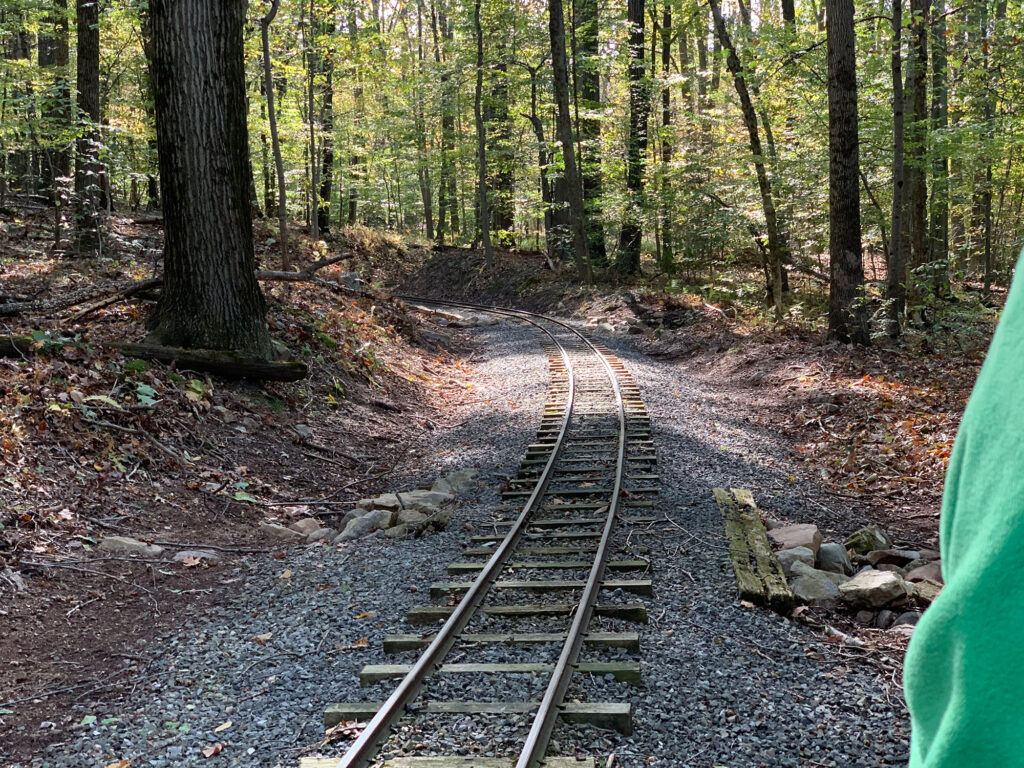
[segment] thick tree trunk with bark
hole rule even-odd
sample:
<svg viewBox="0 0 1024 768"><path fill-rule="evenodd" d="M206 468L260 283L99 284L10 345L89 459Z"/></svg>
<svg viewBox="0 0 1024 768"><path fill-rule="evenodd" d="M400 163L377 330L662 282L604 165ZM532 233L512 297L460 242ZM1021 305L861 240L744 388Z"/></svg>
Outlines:
<svg viewBox="0 0 1024 768"><path fill-rule="evenodd" d="M663 8L661 35L661 64L664 81L661 102L661 160L662 164L661 175L662 234L661 267L664 272L669 273L673 271L675 262L673 217L675 213L675 206L670 174L670 168L673 152L671 89L669 83L671 72L672 14L671 1L665 0Z"/></svg>
<svg viewBox="0 0 1024 768"><path fill-rule="evenodd" d="M905 87L906 106L908 110L905 141L906 204L904 208L903 240L908 264L905 277L907 296L915 301L920 299L916 278L911 280L909 272L927 263L927 149L929 114L927 107L927 49L930 0L910 0L911 14L908 66Z"/></svg>
<svg viewBox="0 0 1024 768"><path fill-rule="evenodd" d="M859 148L855 37L853 0L827 0L828 85L830 178L830 256L829 333L832 338L866 345L870 341L863 298L863 274L860 208Z"/></svg>
<svg viewBox="0 0 1024 768"><path fill-rule="evenodd" d="M933 289L938 296L948 296L950 292L949 277L949 161L944 149L936 148L932 165L932 199L929 230L929 262L935 266ZM944 0L939 0L936 10L936 18L931 29L932 48L933 52L931 118L932 132L943 133L948 128L949 114L948 62L947 55L945 4Z"/></svg>
<svg viewBox="0 0 1024 768"><path fill-rule="evenodd" d="M592 282L591 266L588 253L586 222L581 183L575 159L573 130L570 112L568 70L566 56L564 11L562 0L548 0L549 24L549 33L552 55L553 84L556 106L556 117L557 139L561 145L564 165L564 177L573 241L573 259L581 279L588 284Z"/></svg>
<svg viewBox="0 0 1024 768"><path fill-rule="evenodd" d="M322 131L321 146L321 170L317 216L319 230L323 234L329 233L334 169L334 114L333 110L334 88L333 82L334 70L333 53L329 53L323 61L324 79L320 117Z"/></svg>
<svg viewBox="0 0 1024 768"><path fill-rule="evenodd" d="M150 322L151 341L169 346L229 350L265 357L271 352L263 297L254 273L255 261L248 195L249 169L243 33L247 0L151 0L152 68L165 228L164 290Z"/></svg>
<svg viewBox="0 0 1024 768"><path fill-rule="evenodd" d="M781 6L783 19L786 25L791 28L795 27L796 21L796 13L794 0L781 0Z"/></svg>
<svg viewBox="0 0 1024 768"><path fill-rule="evenodd" d="M76 199L76 228L78 249L83 252L96 251L101 245L99 216L101 201L101 170L99 158L100 87L99 80L100 39L99 24L99 5L97 0L77 0L76 9L77 49L77 96L79 135L76 145L75 195Z"/></svg>
<svg viewBox="0 0 1024 768"><path fill-rule="evenodd" d="M888 306L887 334L895 339L900 335L906 307L906 286L905 282L906 260L904 252L902 235L905 201L904 146L904 99L902 77L902 56L901 49L903 0L892 0L892 25L893 33L891 57L891 65L893 96L893 188L890 245L887 261L887 274L886 297Z"/></svg>
<svg viewBox="0 0 1024 768"><path fill-rule="evenodd" d="M771 276L773 302L776 320L781 321L784 315L782 265L788 258L785 245L780 233L776 209L770 181L766 169L756 113L739 59L728 32L718 0L709 0L718 39L727 53L727 67L732 75L741 106L744 122L748 132L750 148L757 178L768 237L769 272Z"/></svg>
<svg viewBox="0 0 1024 768"><path fill-rule="evenodd" d="M479 212L478 221L479 235L482 241L487 269L493 269L494 259L490 231L491 226L488 193L486 154L487 137L482 107L483 89L483 35L480 14L481 0L476 0L474 7L474 25L476 41L476 80L474 104L474 112L477 134L478 188L478 204Z"/></svg>
<svg viewBox="0 0 1024 768"><path fill-rule="evenodd" d="M629 63L628 73L629 85L630 118L626 149L626 183L629 205L620 231L616 264L616 269L620 274L629 275L639 274L640 268L644 183L644 165L648 142L649 92L646 77L644 40L645 0L628 0L627 11L627 22L630 26Z"/></svg>
<svg viewBox="0 0 1024 768"><path fill-rule="evenodd" d="M579 120L580 166L587 223L588 251L592 264L602 267L607 265L606 243L600 201L602 190L601 148L600 140L601 122L599 115L601 103L599 60L600 7L598 0L576 0L573 9L576 15L575 24L578 46L577 62L575 66L578 106L584 113Z"/></svg>
<svg viewBox="0 0 1024 768"><path fill-rule="evenodd" d="M512 143L513 128L509 112L510 100L506 43L499 39L496 54L499 60L493 65L493 79L488 100L484 110L484 119L487 138L486 152L488 157L491 219L491 230L504 233L504 247L515 245L511 234L514 230L515 194L514 186L515 176L515 149Z"/></svg>
<svg viewBox="0 0 1024 768"><path fill-rule="evenodd" d="M282 268L288 270L291 266L290 253L288 247L288 229L285 180L282 155L278 131L269 37L270 26L278 11L281 0L272 0L271 6L267 14L260 19L263 63L264 85L272 147L275 164L278 192L277 208L279 231L279 241Z"/></svg>

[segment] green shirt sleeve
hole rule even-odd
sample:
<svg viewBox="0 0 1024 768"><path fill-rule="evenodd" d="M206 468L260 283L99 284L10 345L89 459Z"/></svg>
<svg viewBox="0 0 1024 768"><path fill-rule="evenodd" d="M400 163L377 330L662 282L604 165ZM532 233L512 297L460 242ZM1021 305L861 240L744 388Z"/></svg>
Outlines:
<svg viewBox="0 0 1024 768"><path fill-rule="evenodd" d="M912 719L911 768L948 768L968 766L1024 766L1024 279L1021 260L1000 322L966 410L952 454L945 487L940 529L944 591L920 620L907 652L905 667L905 688Z"/></svg>

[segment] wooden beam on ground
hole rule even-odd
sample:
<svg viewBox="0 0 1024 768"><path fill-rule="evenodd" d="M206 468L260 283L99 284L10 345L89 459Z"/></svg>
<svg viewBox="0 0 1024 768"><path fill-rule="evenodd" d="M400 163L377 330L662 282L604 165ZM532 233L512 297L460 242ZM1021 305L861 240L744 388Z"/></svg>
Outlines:
<svg viewBox="0 0 1024 768"><path fill-rule="evenodd" d="M794 597L788 586L781 567L768 541L767 533L751 493L743 489L731 489L731 494L722 488L714 488L713 493L724 519L724 526L736 580L739 598L760 605L766 605L780 613L790 613L794 604Z"/></svg>

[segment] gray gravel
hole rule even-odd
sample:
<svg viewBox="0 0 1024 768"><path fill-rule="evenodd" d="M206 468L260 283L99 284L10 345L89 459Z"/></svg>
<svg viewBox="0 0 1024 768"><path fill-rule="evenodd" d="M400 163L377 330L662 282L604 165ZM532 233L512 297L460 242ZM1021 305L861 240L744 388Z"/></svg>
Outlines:
<svg viewBox="0 0 1024 768"><path fill-rule="evenodd" d="M411 631L401 620L405 610L427 602L430 581L454 580L444 573L470 536L461 526L471 522L479 533L490 533L501 480L515 472L525 445L532 441L546 392L546 362L529 330L505 322L472 331L479 343L481 385L457 419L460 427L436 434L423 464L391 484L408 488L452 469L479 466L481 485L465 495L448 530L424 540L367 540L339 549L294 549L282 562L255 557L225 568L225 580L240 579L230 601L185 625L175 638L140 640L140 654L157 647L164 652L131 696L116 704L81 703L74 718L96 717L95 723L72 729L61 743L22 768L99 766L129 758L134 766L292 766L322 738L321 714L330 701L380 699L393 683L359 688L357 671L367 663L411 663L415 653L384 656L380 642L387 633ZM604 595L601 601L646 601L652 622L640 628L644 679L638 687L586 676L574 677L570 696L583 700L632 701L635 713L632 737L561 724L554 735L561 753L594 756L601 766L613 751L623 766L886 766L906 763L908 722L901 694L889 677L795 623L739 605L711 487L748 487L775 514L801 519L804 501L788 494L784 458L768 434L725 413L715 394L687 380L667 365L638 355L623 338L603 338L622 358L637 379L652 417L662 491L655 508L659 523L619 531L615 541L639 551L649 547L656 596ZM396 752L510 754L530 718L445 716L406 723L390 744ZM466 699L500 698L486 675L462 675L433 681L430 687ZM505 656L505 647L460 648L461 661L550 660L552 648ZM636 660L629 652L587 647L582 658L589 661ZM522 623L490 618L471 624L473 631L523 631ZM524 699L537 695L544 682L523 674L510 682ZM596 617L592 630L636 631L636 624ZM562 619L539 619L535 631L561 631ZM552 596L513 593L501 600L539 602ZM227 744L218 755L204 760L200 750L219 741ZM251 638L271 633L263 646ZM367 648L348 648L365 637Z"/></svg>

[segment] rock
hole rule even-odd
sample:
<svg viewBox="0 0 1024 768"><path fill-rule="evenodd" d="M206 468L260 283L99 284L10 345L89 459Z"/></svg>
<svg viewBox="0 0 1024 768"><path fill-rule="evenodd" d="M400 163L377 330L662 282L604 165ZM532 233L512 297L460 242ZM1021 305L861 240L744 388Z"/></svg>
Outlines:
<svg viewBox="0 0 1024 768"><path fill-rule="evenodd" d="M815 607L831 607L841 596L839 589L833 581L827 578L828 574L809 567L797 560L794 565L798 574L790 583L790 588L796 599L802 603Z"/></svg>
<svg viewBox="0 0 1024 768"><path fill-rule="evenodd" d="M907 625L912 626L917 624L922 615L922 613L918 611L906 611L897 616L892 626Z"/></svg>
<svg viewBox="0 0 1024 768"><path fill-rule="evenodd" d="M880 565L887 564L896 565L901 567L912 561L919 559L919 553L915 551L887 549L869 551L865 556L865 560L872 565L876 567Z"/></svg>
<svg viewBox="0 0 1024 768"><path fill-rule="evenodd" d="M403 492L397 495L403 509L422 512L429 514L437 510L440 506L453 498L452 494L429 490L416 490L408 492Z"/></svg>
<svg viewBox="0 0 1024 768"><path fill-rule="evenodd" d="M299 542L305 540L305 535L284 526L272 523L260 523L259 530L274 538L287 542Z"/></svg>
<svg viewBox="0 0 1024 768"><path fill-rule="evenodd" d="M921 559L929 560L929 561L941 559L941 553L938 551L930 549L919 549L918 552Z"/></svg>
<svg viewBox="0 0 1024 768"><path fill-rule="evenodd" d="M431 491L449 494L454 492L454 490L446 478L441 477L437 479L430 488Z"/></svg>
<svg viewBox="0 0 1024 768"><path fill-rule="evenodd" d="M886 563L884 563L877 566L877 570L891 572L896 574L902 578L905 578L906 574L905 570L899 566Z"/></svg>
<svg viewBox="0 0 1024 768"><path fill-rule="evenodd" d="M813 567L815 557L813 551L806 547L797 547L790 549L780 550L775 554L784 572L788 577L792 571L793 563L800 562Z"/></svg>
<svg viewBox="0 0 1024 768"><path fill-rule="evenodd" d="M393 513L388 510L380 509L368 511L362 515L349 521L342 533L335 538L334 543L344 542L363 537L377 530L390 528L393 518Z"/></svg>
<svg viewBox="0 0 1024 768"><path fill-rule="evenodd" d="M364 510L388 510L394 512L402 508L402 503L400 502L397 494L388 493L374 497L361 499L356 503L357 508Z"/></svg>
<svg viewBox="0 0 1024 768"><path fill-rule="evenodd" d="M611 334L615 334L615 327L607 322L602 322L597 325L597 329L605 332Z"/></svg>
<svg viewBox="0 0 1024 768"><path fill-rule="evenodd" d="M407 536L409 533L409 526L405 524L400 524L389 528L385 532L385 536L388 538L401 538Z"/></svg>
<svg viewBox="0 0 1024 768"><path fill-rule="evenodd" d="M121 554L136 555L153 558L160 557L164 551L163 547L156 545L150 545L136 539L124 536L106 536L99 542L98 549L103 551Z"/></svg>
<svg viewBox="0 0 1024 768"><path fill-rule="evenodd" d="M805 547L809 549L816 555L822 543L822 537L817 527L812 524L795 524L773 529L769 534L770 538L775 541L781 550L792 549L798 547Z"/></svg>
<svg viewBox="0 0 1024 768"><path fill-rule="evenodd" d="M26 590L26 585L20 573L14 571L6 566L0 574L0 586L7 584L16 592L22 592Z"/></svg>
<svg viewBox="0 0 1024 768"><path fill-rule="evenodd" d="M222 559L222 555L210 550L199 549L197 550L185 550L177 552L172 559L176 562L182 562L186 560L196 559L209 562L212 565L219 563Z"/></svg>
<svg viewBox="0 0 1024 768"><path fill-rule="evenodd" d="M847 550L842 544L827 542L821 545L817 557L817 569L853 576L854 570Z"/></svg>
<svg viewBox="0 0 1024 768"><path fill-rule="evenodd" d="M906 585L897 574L872 569L863 571L839 587L845 601L856 607L881 608L898 599L903 598L907 595Z"/></svg>
<svg viewBox="0 0 1024 768"><path fill-rule="evenodd" d="M912 561L904 566L904 571L908 573L916 569L928 564L928 560L920 558Z"/></svg>
<svg viewBox="0 0 1024 768"><path fill-rule="evenodd" d="M885 531L876 525L869 525L858 530L848 537L844 543L847 549L851 549L860 554L865 554L874 550L885 550L892 546L892 540Z"/></svg>
<svg viewBox="0 0 1024 768"><path fill-rule="evenodd" d="M307 424L296 424L292 427L302 441L312 441L314 436L312 430Z"/></svg>
<svg viewBox="0 0 1024 768"><path fill-rule="evenodd" d="M867 626L873 625L875 620L875 613L867 610L861 610L856 614L855 619L858 623Z"/></svg>
<svg viewBox="0 0 1024 768"><path fill-rule="evenodd" d="M427 519L427 515L421 512L414 511L414 510L405 509L399 511L396 516L397 524L414 525L421 523Z"/></svg>
<svg viewBox="0 0 1024 768"><path fill-rule="evenodd" d="M907 580L912 583L928 580L943 584L944 580L942 576L941 561L928 563L914 569L908 573Z"/></svg>
<svg viewBox="0 0 1024 768"><path fill-rule="evenodd" d="M810 576L816 578L825 578L837 586L850 580L850 577L843 574L815 569L813 566L798 561L793 563L791 570L793 577L806 576Z"/></svg>
<svg viewBox="0 0 1024 768"><path fill-rule="evenodd" d="M875 623L876 627L883 629L889 628L894 622L896 615L892 610L885 609L878 612Z"/></svg>
<svg viewBox="0 0 1024 768"><path fill-rule="evenodd" d="M213 414L219 417L222 422L226 424L231 424L238 421L238 416L234 413L225 407L217 404L210 409Z"/></svg>
<svg viewBox="0 0 1024 768"><path fill-rule="evenodd" d="M288 528L299 533L307 537L322 526L313 518L304 518L289 525Z"/></svg>
<svg viewBox="0 0 1024 768"><path fill-rule="evenodd" d="M329 527L323 527L314 531L307 536L307 543L312 544L320 541L331 542L339 533L335 528Z"/></svg>
<svg viewBox="0 0 1024 768"><path fill-rule="evenodd" d="M768 517L763 517L763 523L767 531L771 531L785 526L786 524L776 519Z"/></svg>
<svg viewBox="0 0 1024 768"><path fill-rule="evenodd" d="M942 583L926 579L921 581L913 583L911 586L913 596L928 606L941 594L943 587Z"/></svg>

